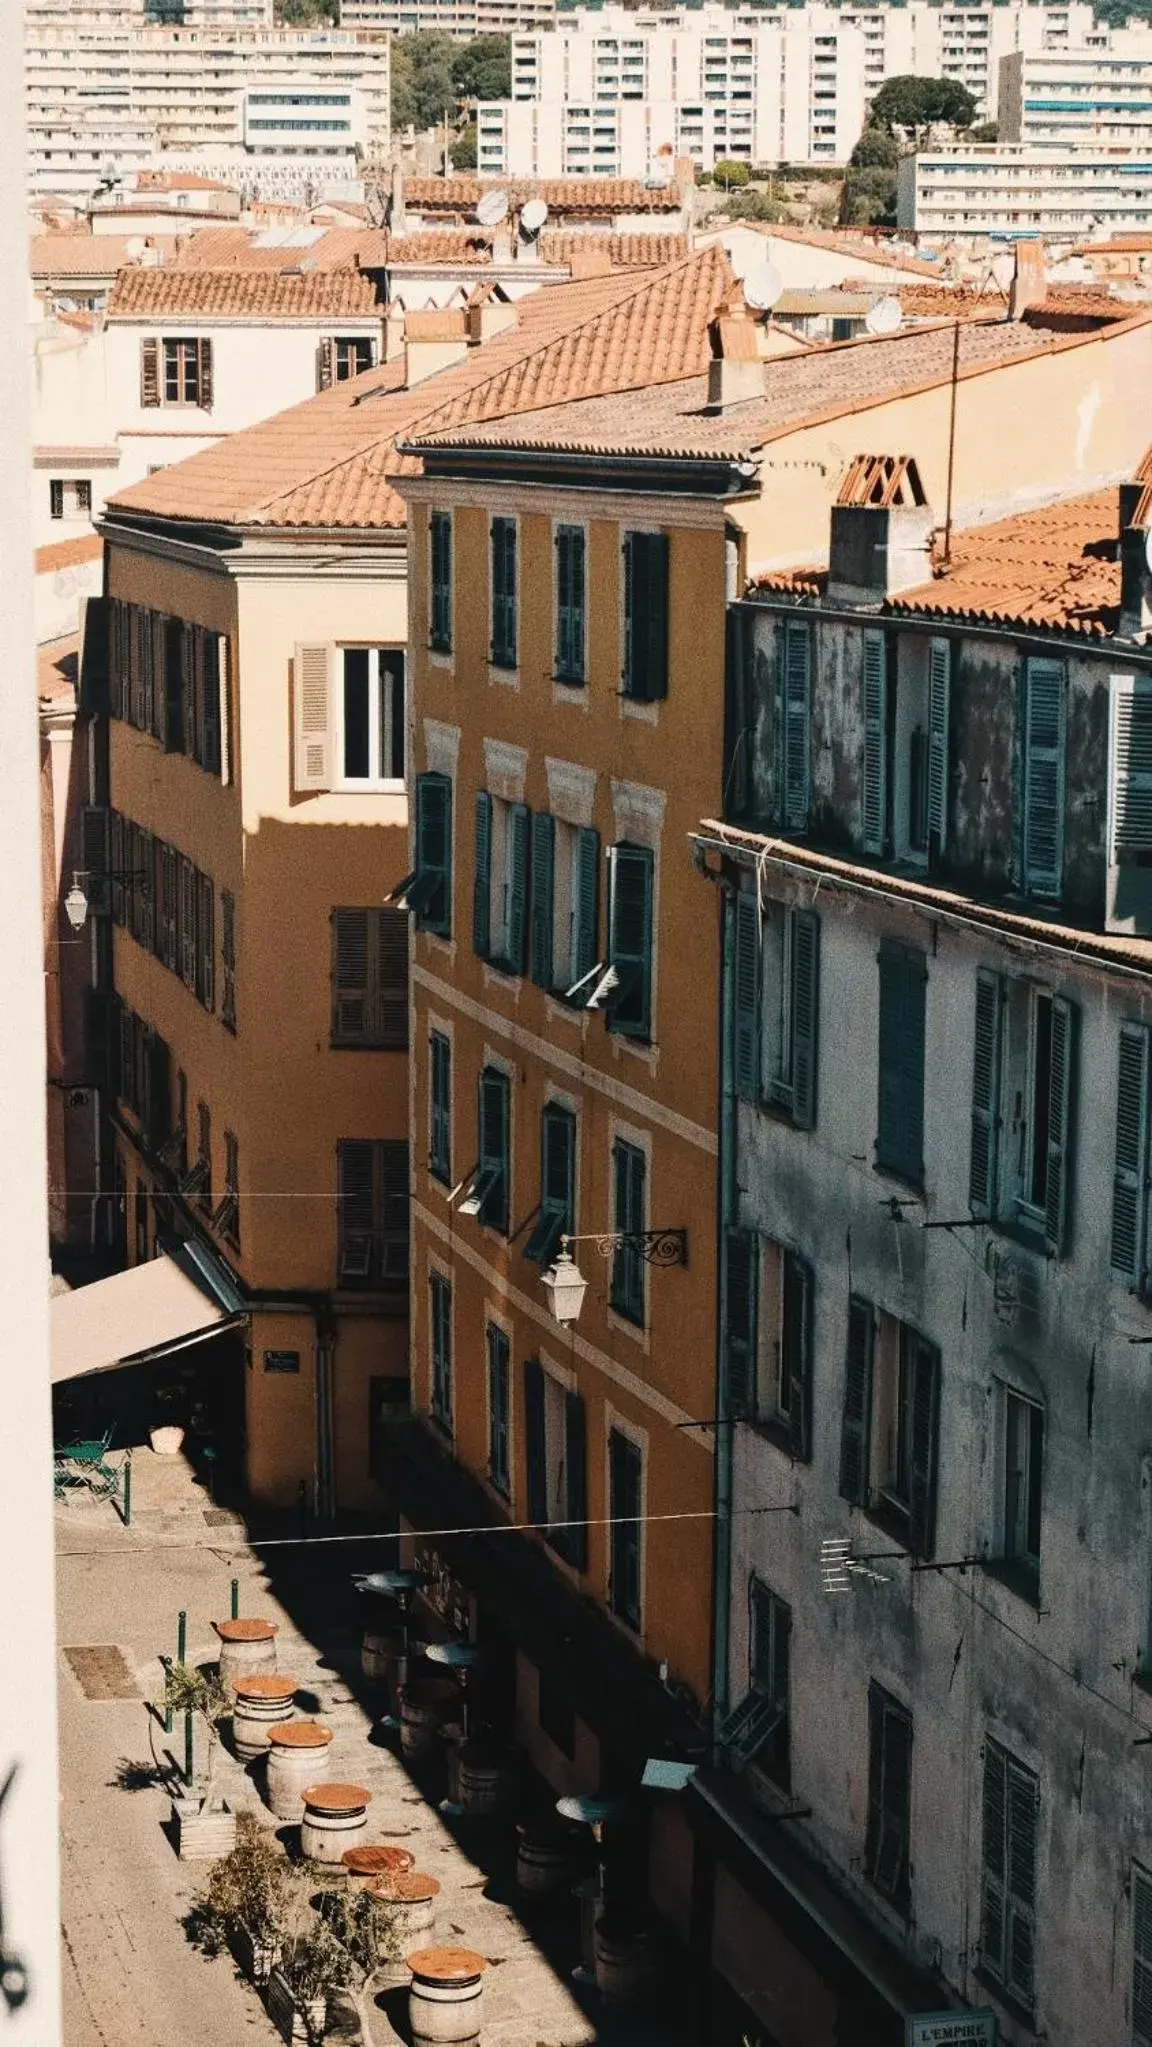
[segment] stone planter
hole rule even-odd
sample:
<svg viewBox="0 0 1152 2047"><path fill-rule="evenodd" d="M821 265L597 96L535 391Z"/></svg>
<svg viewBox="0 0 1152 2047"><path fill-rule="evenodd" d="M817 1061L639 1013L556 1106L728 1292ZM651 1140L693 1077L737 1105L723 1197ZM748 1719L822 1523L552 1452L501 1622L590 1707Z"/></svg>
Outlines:
<svg viewBox="0 0 1152 2047"><path fill-rule="evenodd" d="M405 1957L415 1944L434 1934L441 1885L438 1880L421 1872L410 1871L379 1878L367 1887L370 1895L387 1908L391 1921L396 1952L379 1959L378 1970L382 1982L392 1986L409 1984L411 1975L409 1964Z"/></svg>
<svg viewBox="0 0 1152 2047"><path fill-rule="evenodd" d="M182 1426L173 1424L160 1424L149 1430L149 1443L154 1453L163 1457L175 1457L181 1452L186 1432Z"/></svg>
<svg viewBox="0 0 1152 2047"><path fill-rule="evenodd" d="M281 1948L279 1941L259 1938L242 1921L232 1929L231 1943L237 1963L250 1981L261 1987L266 1985L272 1971L280 1962Z"/></svg>
<svg viewBox="0 0 1152 2047"><path fill-rule="evenodd" d="M273 1673L276 1668L276 1624L263 1619L243 1618L212 1623L220 1642L219 1670L221 1681L225 1686L231 1686L239 1676L259 1672Z"/></svg>
<svg viewBox="0 0 1152 2047"><path fill-rule="evenodd" d="M302 1854L309 1860L340 1867L344 1853L365 1832L371 1793L363 1787L350 1784L326 1782L309 1786L303 1791L303 1813L300 1832Z"/></svg>
<svg viewBox="0 0 1152 2047"><path fill-rule="evenodd" d="M487 1965L484 1957L473 1951L452 1946L419 1950L406 1956L412 1979L409 1997L409 2018L413 2047L463 2047L471 2047L480 2040L483 2020L483 1973Z"/></svg>
<svg viewBox="0 0 1152 2047"><path fill-rule="evenodd" d="M276 1966L271 1970L267 1986L267 2006L270 2017L289 2047L308 2047L311 2039L321 2040L326 2029L327 2017L327 1998L322 1996L310 2001L306 2011L312 2028L310 2035L305 2018L305 2008L298 2002L280 1968Z"/></svg>
<svg viewBox="0 0 1152 2047"><path fill-rule="evenodd" d="M177 1833L177 1852L181 1860L215 1861L229 1854L236 1844L236 1813L224 1802L211 1809L205 1807L203 1800L196 1798L179 1798L172 1801L171 1814Z"/></svg>
<svg viewBox="0 0 1152 2047"><path fill-rule="evenodd" d="M314 1721L304 1720L270 1727L267 1763L267 1801L274 1814L282 1820L298 1823L303 1818L304 1790L321 1778L326 1767L333 1738L331 1730Z"/></svg>

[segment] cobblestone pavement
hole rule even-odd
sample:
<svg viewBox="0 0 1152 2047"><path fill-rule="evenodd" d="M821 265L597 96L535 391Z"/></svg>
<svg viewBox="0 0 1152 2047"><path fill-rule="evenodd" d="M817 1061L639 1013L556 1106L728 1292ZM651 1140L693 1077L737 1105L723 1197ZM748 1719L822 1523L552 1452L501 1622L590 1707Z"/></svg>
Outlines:
<svg viewBox="0 0 1152 2047"><path fill-rule="evenodd" d="M169 1803L156 1771L183 1756L182 1735L167 1737L144 1704L161 1690L160 1652L174 1654L177 1611L187 1609L189 1662L213 1659L218 1646L210 1624L229 1613L230 1579L240 1580L240 1612L278 1622L278 1669L296 1678L301 1704L335 1732L326 1774L365 1785L372 1793L367 1840L400 1840L415 1853L417 1868L439 1879L441 1912L433 1939L476 1947L486 1958L484 2047L581 2047L594 2042L647 2047L684 2047L686 2037L668 2022L605 2022L594 1996L573 1991L568 1972L577 1958L574 1907L565 1906L557 1923L527 1924L519 1916L511 1883L511 1829L476 1832L476 1822L447 1822L390 1748L371 1741L372 1717L356 1695L358 1655L346 1603L348 1552L333 1544L329 1611L272 1594L268 1564L247 1545L242 1521L214 1511L182 1460L161 1460L145 1449L134 1454L133 1527L124 1529L111 1503L68 1503L57 1515L62 1768L63 1936L66 2047L236 2047L278 2039L254 1990L240 1981L228 1959L207 1960L187 1943L180 1923L203 1879L203 1865L179 1863L163 1828ZM407 2041L405 1992L374 1993L370 1982L339 2028L346 2038L376 2047ZM81 1645L119 1649L140 1696L127 1700L90 1700L63 1651ZM279 1829L260 1797L258 1779L227 1753L218 1777L227 1798Z"/></svg>

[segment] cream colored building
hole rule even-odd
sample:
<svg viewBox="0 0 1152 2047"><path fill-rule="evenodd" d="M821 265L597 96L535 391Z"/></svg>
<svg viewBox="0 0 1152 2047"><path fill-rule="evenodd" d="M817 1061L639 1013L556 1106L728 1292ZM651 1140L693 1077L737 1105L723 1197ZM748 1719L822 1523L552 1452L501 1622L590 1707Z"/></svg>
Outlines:
<svg viewBox="0 0 1152 2047"><path fill-rule="evenodd" d="M1152 223L1152 156L1131 152L1121 144L1008 143L968 143L917 152L900 160L897 182L897 225L931 241L992 235L1002 238L1037 237L1073 243L1146 228Z"/></svg>

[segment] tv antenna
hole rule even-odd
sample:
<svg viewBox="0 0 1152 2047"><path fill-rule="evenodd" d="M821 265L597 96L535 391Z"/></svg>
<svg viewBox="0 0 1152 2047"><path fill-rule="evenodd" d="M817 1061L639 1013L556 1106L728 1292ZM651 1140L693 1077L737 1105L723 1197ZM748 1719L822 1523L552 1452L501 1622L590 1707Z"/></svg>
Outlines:
<svg viewBox="0 0 1152 2047"><path fill-rule="evenodd" d="M861 1577L878 1584L891 1582L891 1576L871 1568L874 1562L886 1559L897 1560L902 1558L902 1552L869 1553L864 1555L855 1555L850 1537L825 1538L821 1543L820 1552L822 1587L826 1595L851 1591L853 1578Z"/></svg>

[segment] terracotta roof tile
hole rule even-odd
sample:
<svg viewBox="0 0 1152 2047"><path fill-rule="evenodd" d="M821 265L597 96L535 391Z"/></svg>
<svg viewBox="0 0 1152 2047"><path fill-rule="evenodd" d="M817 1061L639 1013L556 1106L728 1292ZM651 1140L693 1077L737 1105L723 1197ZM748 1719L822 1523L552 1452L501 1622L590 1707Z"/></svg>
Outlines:
<svg viewBox="0 0 1152 2047"><path fill-rule="evenodd" d="M552 264L569 264L574 256L604 250L614 267L631 268L659 267L682 259L689 254L689 240L685 234L659 232L609 233L545 230L540 237L540 250L543 261Z"/></svg>
<svg viewBox="0 0 1152 2047"><path fill-rule="evenodd" d="M618 272L610 277L549 287L517 302L517 326L474 348L460 362L410 391L403 388L404 364L399 359L327 391L127 488L110 501L111 510L163 519L294 528L333 527L404 528L406 506L392 486L391 478L419 473L419 462L398 452L395 440L452 398L489 383L518 362L545 352L554 337L635 294L647 280Z"/></svg>
<svg viewBox="0 0 1152 2047"><path fill-rule="evenodd" d="M552 212L562 215L592 216L634 212L665 213L679 210L682 198L676 184L651 187L638 180L586 177L508 181L500 179L483 181L476 176L460 175L447 178L410 178L405 181L405 202L421 214L451 214L474 213L481 193L488 188L506 191L514 210L530 198L542 198Z"/></svg>
<svg viewBox="0 0 1152 2047"><path fill-rule="evenodd" d="M52 573L99 559L103 551L103 542L98 534L90 532L71 539L45 544L35 550L34 564L36 574Z"/></svg>
<svg viewBox="0 0 1152 2047"><path fill-rule="evenodd" d="M33 278L79 275L113 278L120 269L137 259L132 252L138 248L138 237L82 234L60 232L32 237L30 244L30 270Z"/></svg>
<svg viewBox="0 0 1152 2047"><path fill-rule="evenodd" d="M1117 629L1120 599L1120 570L1118 561L1119 495L1114 487L1060 500L1028 513L954 533L951 566L928 583L891 599L883 608L888 614L946 617L1014 627L1026 626L1097 638L1111 636ZM820 596L826 587L827 572L802 568L760 576L753 587L765 594L810 599Z"/></svg>
<svg viewBox="0 0 1152 2047"><path fill-rule="evenodd" d="M520 402L515 421L501 420L496 405L480 412L486 393L473 400L468 419L436 432L438 445L552 448L591 453L633 453L676 458L741 457L800 426L849 415L892 398L945 383L951 375L954 327L950 324L908 328L891 337L877 337L770 359L765 364L763 401L753 398L721 415L705 411L706 385L699 374L677 382L642 380L626 403L616 396L564 399L562 391L545 401L546 377L536 374L541 408L534 412ZM961 325L959 363L961 379L1026 357L1084 344L1091 336L1053 334L1024 323L991 320ZM428 446L428 422L419 439Z"/></svg>
<svg viewBox="0 0 1152 2047"><path fill-rule="evenodd" d="M296 271L290 268L250 270L239 268L214 270L171 268L132 268L119 273L107 306L107 319L187 316L284 319L383 314L383 304L373 279L356 269Z"/></svg>

